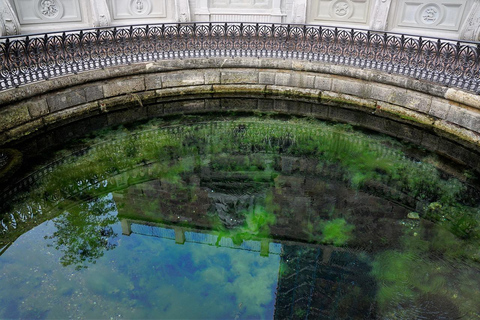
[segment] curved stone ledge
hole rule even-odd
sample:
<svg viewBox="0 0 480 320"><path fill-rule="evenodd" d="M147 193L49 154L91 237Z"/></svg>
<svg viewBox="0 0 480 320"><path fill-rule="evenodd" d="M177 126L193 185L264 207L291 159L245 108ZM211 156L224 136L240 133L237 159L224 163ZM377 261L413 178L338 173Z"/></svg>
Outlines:
<svg viewBox="0 0 480 320"><path fill-rule="evenodd" d="M122 110L136 108L149 117L180 113L192 113L216 111L269 111L298 114L323 118L336 118L330 113L329 106L357 111L377 118L379 125L373 129L396 136L399 129L384 119L392 120L396 123L406 123L453 140L470 149L480 150L480 98L472 94L401 76L349 67L326 64L273 59L241 58L175 60L143 63L115 68L108 68L31 84L16 89L0 92L0 145L39 131L57 127L92 116ZM226 98L231 96L273 99L273 107L269 110L264 106L247 104L228 107L216 105L212 98ZM318 103L318 107L308 110L281 110L281 99ZM349 123L369 127L362 122L360 113L352 113ZM413 135L410 140L425 145Z"/></svg>

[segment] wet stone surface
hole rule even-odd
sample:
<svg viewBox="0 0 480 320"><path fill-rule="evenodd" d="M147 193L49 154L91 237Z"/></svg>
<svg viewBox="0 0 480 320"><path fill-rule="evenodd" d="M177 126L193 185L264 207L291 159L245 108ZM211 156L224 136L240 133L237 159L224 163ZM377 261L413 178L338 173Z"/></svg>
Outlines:
<svg viewBox="0 0 480 320"><path fill-rule="evenodd" d="M9 158L8 154L2 150L0 150L0 171L2 171L7 165L10 159Z"/></svg>

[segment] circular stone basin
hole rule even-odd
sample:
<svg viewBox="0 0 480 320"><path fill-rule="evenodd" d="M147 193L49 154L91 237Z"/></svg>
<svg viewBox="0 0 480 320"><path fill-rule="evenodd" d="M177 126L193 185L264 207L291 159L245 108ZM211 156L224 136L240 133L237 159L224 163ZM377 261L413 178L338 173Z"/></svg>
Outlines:
<svg viewBox="0 0 480 320"><path fill-rule="evenodd" d="M0 318L188 318L229 319L292 318L371 319L474 318L480 316L480 257L479 190L474 172L459 168L424 150L388 137L358 130L348 125L323 122L311 119L263 117L230 117L223 115L161 119L92 133L54 153L42 152L42 158L27 159L18 182L7 187L1 200L0 284L2 288Z"/></svg>

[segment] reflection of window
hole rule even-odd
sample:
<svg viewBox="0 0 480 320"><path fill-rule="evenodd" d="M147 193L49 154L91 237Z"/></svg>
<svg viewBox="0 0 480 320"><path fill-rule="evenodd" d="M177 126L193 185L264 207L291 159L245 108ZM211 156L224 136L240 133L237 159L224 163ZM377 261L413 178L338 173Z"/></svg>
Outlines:
<svg viewBox="0 0 480 320"><path fill-rule="evenodd" d="M259 8L264 9L270 9L272 6L272 0L209 0L209 8L236 8L257 9Z"/></svg>

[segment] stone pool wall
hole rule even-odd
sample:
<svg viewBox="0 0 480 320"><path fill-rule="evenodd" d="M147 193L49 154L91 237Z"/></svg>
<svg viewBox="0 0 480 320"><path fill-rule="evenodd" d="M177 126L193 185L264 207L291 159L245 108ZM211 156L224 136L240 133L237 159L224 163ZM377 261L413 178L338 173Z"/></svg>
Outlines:
<svg viewBox="0 0 480 320"><path fill-rule="evenodd" d="M449 144L439 142L442 137L464 147L466 154L460 158L471 158L467 150L480 151L480 96L415 79L376 71L316 62L310 62L247 57L243 58L216 58L172 60L134 64L126 66L111 66L107 68L30 84L11 90L0 92L0 145L96 115L108 114L108 124L118 124L120 118L125 121L166 115L222 111L242 111L275 112L309 116L332 120L337 120L372 129L411 141L441 153L451 152ZM295 107L285 104L286 100L300 101ZM242 103L233 103L232 97L243 97Z"/></svg>

